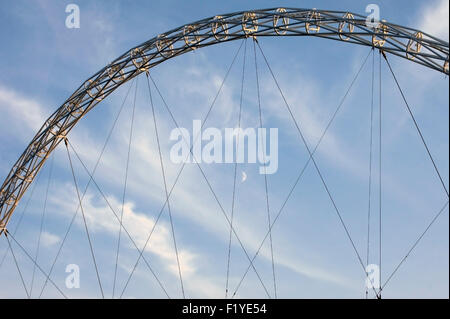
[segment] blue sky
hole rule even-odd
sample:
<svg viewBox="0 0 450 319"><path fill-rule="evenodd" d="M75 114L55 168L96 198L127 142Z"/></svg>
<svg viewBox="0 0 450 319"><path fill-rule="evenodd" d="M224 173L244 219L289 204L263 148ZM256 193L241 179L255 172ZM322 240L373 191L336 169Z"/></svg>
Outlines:
<svg viewBox="0 0 450 319"><path fill-rule="evenodd" d="M3 44L0 53L0 178L4 177L46 118L86 79L128 49L168 30L208 16L254 8L295 7L346 10L363 14L368 2L344 1L249 1L244 4L240 1L74 1L81 10L81 29L67 29L65 7L72 1L3 1L0 5L0 35ZM279 298L364 298L364 274L315 170L310 165L273 229L273 244ZM436 213L448 201L387 68L383 64L382 75L383 90L382 209L383 219L382 282L386 279ZM370 49L322 39L264 38L259 41L310 144L314 145ZM366 261L371 63L371 57L317 152L316 158L359 252ZM188 164L170 200L187 297L225 297L229 226L196 166ZM168 61L152 70L152 75L181 126L191 128L193 119L202 119L240 43L234 42L197 50ZM136 109L124 223L141 248L165 198L145 77L138 78ZM448 138L448 76L393 56L391 62L448 188L449 145ZM448 298L449 240L447 208L382 293L385 298ZM262 108L266 126L279 128L279 171L268 177L271 215L275 216L295 178L307 159L307 155L267 69L259 56ZM38 262L47 272L78 204L65 149L62 144L52 155L54 163ZM70 297L101 298L82 220L79 214L56 264L52 279ZM234 223L239 237L251 256L255 253L267 230L263 176L258 174L259 165L241 164L237 171L249 175L245 183L238 180ZM91 186L83 203L106 297L111 297L119 226L97 190ZM133 99L129 97L95 177L116 211L120 213ZM68 137L88 167L92 169L128 87L127 83L85 117ZM418 28L448 41L448 0L426 1L378 1L383 19L402 25ZM172 298L181 297L181 293L167 210L162 216L145 254ZM16 237L29 253L35 254L51 161L47 161L35 183L35 189ZM243 56L240 54L208 123L215 127L235 127L237 120ZM248 40L245 91L243 99L243 127L258 127L256 90L252 43ZM202 165L227 214L231 209L233 164ZM164 294L142 261L123 296L129 298L165 298ZM170 132L174 126L154 91L156 112L169 185L173 185L179 166L169 162ZM0 279L0 298L26 297L12 258L9 253L2 267ZM121 291L138 255L127 238L122 237L116 291ZM378 182L373 178L370 263L378 263ZM249 262L234 238L231 255L230 290L236 287ZM273 296L270 246L266 242L254 265ZM251 271L237 293L237 297L267 297L255 273ZM80 289L66 289L64 284L67 264L80 265L81 285ZM31 285L33 265L19 249L14 247L28 290ZM88 178L79 162L73 160L80 190L85 188ZM15 229L30 193L30 189L17 208L8 228ZM45 278L37 270L31 297L38 296ZM378 176L378 144L375 138L373 176ZM42 297L61 297L50 284ZM3 237L0 246L1 258L8 247Z"/></svg>

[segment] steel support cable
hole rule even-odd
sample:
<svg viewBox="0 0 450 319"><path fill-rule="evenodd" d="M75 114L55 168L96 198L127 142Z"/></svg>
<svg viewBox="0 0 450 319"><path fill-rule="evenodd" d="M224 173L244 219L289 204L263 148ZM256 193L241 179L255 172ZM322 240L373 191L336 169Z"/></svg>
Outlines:
<svg viewBox="0 0 450 319"><path fill-rule="evenodd" d="M369 56L372 51L372 48L367 56L366 56L357 72L353 78L347 90L326 126L320 137L313 150L312 155L314 155L338 113L344 103L354 84L358 78L366 63ZM270 229L272 229L275 224L278 220L282 213L287 203L300 180L309 164L311 160L311 156L309 156L307 160L289 191L283 203L278 211L276 216L272 223ZM238 285L234 291L233 298L236 294L252 265L248 265ZM253 262L258 255L269 235L269 232L266 232L266 234L259 246L259 247L252 259Z"/></svg>
<svg viewBox="0 0 450 319"><path fill-rule="evenodd" d="M19 275L24 289L28 298L30 298L30 295L27 288L21 271L15 255L9 239L8 237L8 233L6 230L5 235L6 239L7 239L9 250L10 250L13 257L14 262Z"/></svg>
<svg viewBox="0 0 450 319"><path fill-rule="evenodd" d="M14 229L13 233L15 236L17 232L20 227L21 224L24 216L27 210L33 196L35 188L38 183L40 179L41 175L39 175L36 180L36 181L32 187L31 190L30 194L27 200L23 210L21 212L20 216L16 225ZM0 268L1 268L7 255L9 251L9 248L7 248L4 254L0 263Z"/></svg>
<svg viewBox="0 0 450 319"><path fill-rule="evenodd" d="M277 292L276 277L274 256L273 249L273 244L271 223L271 219L269 202L268 185L266 169L266 161L265 152L263 149L262 155L263 153L264 171L265 191L266 203L268 224L268 228L270 245L271 256L272 270L273 282L274 294L275 300L277 297ZM258 102L259 122L261 130L263 127L262 116L261 103L260 90L258 69L256 49L256 44L257 40L255 37L253 40L254 58L257 90ZM261 139L259 147L263 148L262 147L262 141Z"/></svg>
<svg viewBox="0 0 450 319"><path fill-rule="evenodd" d="M445 210L449 204L448 200L444 205L433 218L422 233L414 243L393 271L388 277L385 283L381 286L380 291L381 292L390 281L407 259L428 231L438 218Z"/></svg>
<svg viewBox="0 0 450 319"><path fill-rule="evenodd" d="M90 177L82 195L82 200L83 200L92 180L92 177L95 173L97 169L109 141L115 128L121 113L125 105L126 100L133 85L135 79L133 79L122 103L114 119L113 124L108 134L98 158L97 157L96 163L93 170L92 175L89 174ZM58 259L67 238L73 224L77 215L79 210L79 206L78 206L73 216L61 243L58 249L58 251L54 259L51 267L49 272L49 276L51 275L55 265ZM41 297L44 291L47 284L49 278L46 279L40 293L39 298Z"/></svg>
<svg viewBox="0 0 450 319"><path fill-rule="evenodd" d="M235 196L237 173L237 160L234 165L234 177L233 182L232 201L230 221L230 226L228 248L227 263L226 284L225 299L228 299L229 281L230 268L231 254L232 231L234 216L235 200ZM238 127L237 125L238 130L236 144L237 145L236 149L240 149L238 147L240 134L242 110L243 94L245 75L247 40L248 39L244 39L245 43L244 49L243 60L242 75L241 80L240 101L239 105L238 122Z"/></svg>
<svg viewBox="0 0 450 319"><path fill-rule="evenodd" d="M154 125L160 161L162 177L163 179L168 211L172 234L175 253L177 262L179 279L183 298L186 298L185 293L182 274L177 244L173 219L168 194L168 190L166 177L165 172L163 159L161 149L160 140L159 136L157 123L155 109L151 92L150 83L148 78L148 74L146 74L147 84L148 85L149 97L151 106Z"/></svg>
<svg viewBox="0 0 450 319"><path fill-rule="evenodd" d="M125 173L123 190L122 199L122 204L121 209L119 230L118 237L116 255L114 275L113 286L112 299L114 299L116 285L118 264L119 260L119 255L121 239L122 227L123 217L125 202L127 187L129 168L130 157L132 140L133 136L133 131L135 118L136 102L138 87L138 79L136 79L135 90L132 111L131 122L129 136L129 141L128 145L126 166Z"/></svg>
<svg viewBox="0 0 450 319"><path fill-rule="evenodd" d="M302 132L296 119L295 118L289 105L269 64L261 47L258 42L256 42L263 56L269 70L284 101L288 111L296 127L302 141L308 153L315 168L332 204L334 209L349 240L351 244L359 262L365 274L366 274L365 266L352 238L346 225L339 210L333 197L316 162L304 136Z"/></svg>
<svg viewBox="0 0 450 319"><path fill-rule="evenodd" d="M438 176L444 190L447 196L447 198L449 197L449 193L437 166L433 157L427 144L420 128L410 107L408 102L407 101L403 91L398 81L396 76L386 55L382 52L385 60L393 77L401 95L409 114L410 114L412 120L416 129L425 148L435 170Z"/></svg>
<svg viewBox="0 0 450 319"><path fill-rule="evenodd" d="M214 98L202 123L201 129L204 126L210 114L221 91L231 69L241 49L243 41L235 54L232 62L229 67L221 84L217 93ZM163 211L167 203L167 199L159 212L157 219L150 232L143 249L141 250L138 258L135 265L136 266L132 269L136 269L137 265L139 261L142 256L146 246L147 246L150 239L156 226ZM170 190L168 197L170 197L174 189L178 182L180 176L186 164L185 160L178 172L173 185ZM130 275L122 293L123 294L134 272L134 270L130 274ZM161 97L162 96L157 87L151 76L149 76L158 92ZM257 273L250 259L250 265L255 271ZM239 238L234 229L233 227L233 232L239 240ZM194 140L194 144L198 140L198 134ZM264 288L265 286L262 281L258 274L258 276ZM238 240L242 248L244 248L241 241ZM190 149L190 154L192 154L192 145ZM230 224L229 220L227 216L225 216L229 224ZM219 200L219 206L223 209ZM265 288L266 293L270 296L267 291ZM200 171L203 172L203 171L200 167ZM217 202L218 200L216 196L215 196ZM211 185L207 182L209 186ZM213 196L215 194L213 191Z"/></svg>
<svg viewBox="0 0 450 319"><path fill-rule="evenodd" d="M382 51L379 51L379 277L380 283L382 278L382 245L382 76L381 59L381 55ZM381 300L381 287L380 285L377 298Z"/></svg>
<svg viewBox="0 0 450 319"><path fill-rule="evenodd" d="M115 211L110 202L107 198L105 194L99 186L92 174L88 169L85 163L84 163L72 144L68 140L68 143L72 150L75 154L77 158L86 172L90 177L90 178L110 209L114 216L121 225L122 229L126 234L135 248L139 253L143 253L138 247L136 243L127 229L120 220L119 214L115 212ZM144 261L157 282L169 300L170 298L167 291L154 271L145 257L142 257ZM123 290L122 293L120 297L123 295Z"/></svg>
<svg viewBox="0 0 450 319"><path fill-rule="evenodd" d="M72 174L74 183L76 190L78 200L80 207L87 237L90 249L91 254L95 269L98 282L101 293L103 298L105 297L104 294L103 288L101 282L97 264L94 252L93 246L88 228L86 219L84 211L82 204L82 200L79 192L77 183L73 166L68 146L67 139L65 139L65 144L69 161Z"/></svg>
<svg viewBox="0 0 450 319"><path fill-rule="evenodd" d="M16 244L25 254L40 271L48 280L58 291L63 297L67 299L67 297L62 291L54 282L53 280L49 278L49 276L39 265L24 248L7 229L5 232L6 236L7 235L11 237L11 238Z"/></svg>
<svg viewBox="0 0 450 319"><path fill-rule="evenodd" d="M40 230L40 231L37 244L35 256L35 259L37 262L39 253L41 240L43 229L46 212L47 206L48 197L50 186L53 171L54 161L54 156L53 156L51 161L50 168L47 185L44 202L44 205L41 217ZM34 280L35 276L36 267L35 265L33 266L32 281L31 279L29 298L31 298L34 284Z"/></svg>
<svg viewBox="0 0 450 319"><path fill-rule="evenodd" d="M370 252L370 228L371 212L372 178L372 165L373 143L373 124L374 102L374 84L375 80L374 76L375 66L375 57L374 50L372 50L372 65L371 88L371 97L370 120L370 127L369 150L369 166L368 197L368 203L367 226L367 235L366 258L366 271L369 264ZM368 288L366 285L365 297L368 298Z"/></svg>
<svg viewBox="0 0 450 319"><path fill-rule="evenodd" d="M232 230L247 259L252 262L249 255L235 229L231 224L230 220L225 211L212 186L203 170L200 165L198 160L195 157L191 148L190 152L196 165L199 169L207 185L219 207L221 212L225 218L228 224ZM150 79L151 79L168 112L178 129L180 128L165 100L162 95L152 77L150 75ZM272 298L266 287L261 277L256 268L252 263L252 267L268 297L268 298ZM185 141L189 146L188 141Z"/></svg>

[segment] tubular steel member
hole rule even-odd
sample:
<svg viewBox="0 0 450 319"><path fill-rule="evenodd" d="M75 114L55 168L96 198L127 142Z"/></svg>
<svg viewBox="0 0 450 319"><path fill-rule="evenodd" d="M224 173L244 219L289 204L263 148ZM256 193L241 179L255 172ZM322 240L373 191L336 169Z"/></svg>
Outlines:
<svg viewBox="0 0 450 319"><path fill-rule="evenodd" d="M120 86L133 78L166 60L196 49L220 43L249 37L278 36L309 36L318 37L377 48L388 54L392 54L448 75L449 44L424 32L383 21L375 28L367 26L365 16L343 11L333 11L312 9L280 8L272 8L219 15L187 24L159 35L129 50L88 79L47 119L13 167L0 188L0 235L4 233L7 225L18 203L51 153L78 122L82 118L94 107Z"/></svg>

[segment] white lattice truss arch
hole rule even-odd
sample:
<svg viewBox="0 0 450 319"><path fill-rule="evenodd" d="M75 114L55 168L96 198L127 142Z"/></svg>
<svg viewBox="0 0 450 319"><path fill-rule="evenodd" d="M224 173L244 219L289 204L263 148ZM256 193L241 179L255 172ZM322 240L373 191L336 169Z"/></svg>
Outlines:
<svg viewBox="0 0 450 319"><path fill-rule="evenodd" d="M251 37L284 36L303 36L318 37L377 48L385 54L395 55L448 75L449 71L449 44L424 32L382 20L376 28L367 27L365 16L343 11L335 11L288 8L273 8L248 12L239 12L211 17L188 24L159 35L129 50L86 80L45 122L14 165L0 188L0 236L5 230L7 224L20 200L51 153L78 122L93 108L121 85L166 60L196 49L224 42Z"/></svg>

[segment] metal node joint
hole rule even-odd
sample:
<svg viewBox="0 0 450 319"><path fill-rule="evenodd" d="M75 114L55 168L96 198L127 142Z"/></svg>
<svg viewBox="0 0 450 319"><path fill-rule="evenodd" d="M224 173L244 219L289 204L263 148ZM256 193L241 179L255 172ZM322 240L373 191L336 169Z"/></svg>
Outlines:
<svg viewBox="0 0 450 319"><path fill-rule="evenodd" d="M2 222L0 222L0 237L3 234L5 234L6 237L8 232L6 227L6 223Z"/></svg>
<svg viewBox="0 0 450 319"><path fill-rule="evenodd" d="M258 20L257 15L253 12L246 12L242 17L242 29L244 33L247 37L251 36L254 33L258 31Z"/></svg>

